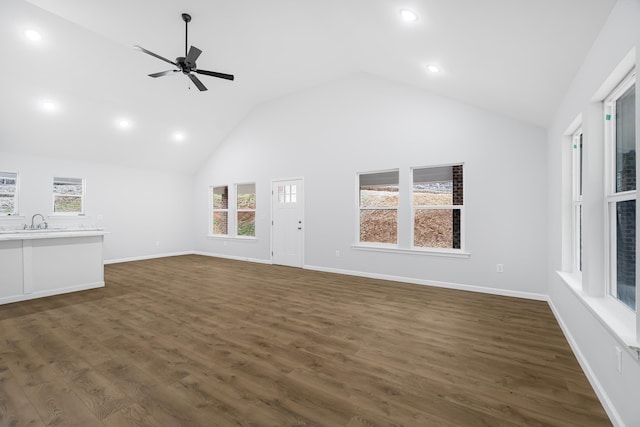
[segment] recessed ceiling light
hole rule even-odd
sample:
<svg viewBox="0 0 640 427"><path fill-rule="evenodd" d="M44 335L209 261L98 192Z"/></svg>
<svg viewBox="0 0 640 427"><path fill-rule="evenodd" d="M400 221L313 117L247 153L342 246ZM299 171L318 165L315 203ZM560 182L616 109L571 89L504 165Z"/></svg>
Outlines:
<svg viewBox="0 0 640 427"><path fill-rule="evenodd" d="M441 71L440 68L434 65L429 65L427 68L428 71L432 73L439 73Z"/></svg>
<svg viewBox="0 0 640 427"><path fill-rule="evenodd" d="M417 20L418 19L418 15L414 12L408 9L403 9L399 12L403 20L407 22L413 22Z"/></svg>
<svg viewBox="0 0 640 427"><path fill-rule="evenodd" d="M174 138L177 142L181 142L185 140L185 134L181 132L177 132L174 134Z"/></svg>
<svg viewBox="0 0 640 427"><path fill-rule="evenodd" d="M46 101L42 101L41 104L42 109L48 112L52 112L57 110L58 107L57 106L54 102L49 100L44 100Z"/></svg>
<svg viewBox="0 0 640 427"><path fill-rule="evenodd" d="M130 121L126 119L121 119L117 121L118 126L123 129L129 128L131 125Z"/></svg>
<svg viewBox="0 0 640 427"><path fill-rule="evenodd" d="M24 34L27 38L32 41L40 41L42 38L41 34L38 32L32 29L27 29Z"/></svg>

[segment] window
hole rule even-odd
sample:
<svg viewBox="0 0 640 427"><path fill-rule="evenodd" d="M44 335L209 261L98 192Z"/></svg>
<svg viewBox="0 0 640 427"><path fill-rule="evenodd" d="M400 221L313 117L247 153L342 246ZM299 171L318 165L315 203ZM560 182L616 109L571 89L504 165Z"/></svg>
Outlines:
<svg viewBox="0 0 640 427"><path fill-rule="evenodd" d="M291 185L282 185L278 186L278 202L284 204L297 203L297 189L295 184Z"/></svg>
<svg viewBox="0 0 640 427"><path fill-rule="evenodd" d="M54 177L53 182L53 214L70 215L84 215L84 180L80 178L70 178Z"/></svg>
<svg viewBox="0 0 640 427"><path fill-rule="evenodd" d="M461 223L463 214L463 166L459 165L447 166L416 168L412 169L413 246L419 248L438 248L461 249L462 245Z"/></svg>
<svg viewBox="0 0 640 427"><path fill-rule="evenodd" d="M365 250L417 251L434 254L439 253L446 256L466 257L463 228L464 221L463 164L411 168L406 175L397 170L357 174L358 192L358 234L356 247ZM399 202L406 199L406 204Z"/></svg>
<svg viewBox="0 0 640 427"><path fill-rule="evenodd" d="M359 175L359 241L369 243L397 244L398 238L398 224L399 186L399 170L392 171L371 173L363 173Z"/></svg>
<svg viewBox="0 0 640 427"><path fill-rule="evenodd" d="M583 132L581 127L573 134L572 141L572 165L572 222L573 244L572 252L573 254L573 270L576 272L582 272L582 258L583 238L582 221L583 209L582 205L583 173Z"/></svg>
<svg viewBox="0 0 640 427"><path fill-rule="evenodd" d="M211 226L209 234L212 236L233 238L237 237L244 238L254 238L256 235L256 183L247 183L245 184L236 184L229 186L214 186L210 187L211 205ZM291 193L289 193L289 200L291 197Z"/></svg>
<svg viewBox="0 0 640 427"><path fill-rule="evenodd" d="M237 236L246 236L255 237L256 204L256 195L255 184L236 184L237 201L236 205L237 209ZM293 195L295 198L295 185Z"/></svg>
<svg viewBox="0 0 640 427"><path fill-rule="evenodd" d="M228 186L221 186L217 187L212 187L212 234L217 235L228 235L228 203L229 199L228 190Z"/></svg>
<svg viewBox="0 0 640 427"><path fill-rule="evenodd" d="M636 146L635 123L636 119L635 102L635 71L631 72L605 101L605 145L608 157L606 178L607 182L605 197L607 217L608 255L608 281L609 293L631 309L636 310Z"/></svg>
<svg viewBox="0 0 640 427"><path fill-rule="evenodd" d="M17 173L7 172L0 172L0 216L18 215L18 205L17 201L18 195L18 177Z"/></svg>

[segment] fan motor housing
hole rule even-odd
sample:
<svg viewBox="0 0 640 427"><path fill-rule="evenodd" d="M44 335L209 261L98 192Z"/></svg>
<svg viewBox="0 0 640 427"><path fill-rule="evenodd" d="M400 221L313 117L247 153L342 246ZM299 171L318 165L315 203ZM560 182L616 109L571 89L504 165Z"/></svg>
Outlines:
<svg viewBox="0 0 640 427"><path fill-rule="evenodd" d="M177 57L175 62L184 74L188 74L195 70L196 69L195 64L190 64L185 61L185 57Z"/></svg>

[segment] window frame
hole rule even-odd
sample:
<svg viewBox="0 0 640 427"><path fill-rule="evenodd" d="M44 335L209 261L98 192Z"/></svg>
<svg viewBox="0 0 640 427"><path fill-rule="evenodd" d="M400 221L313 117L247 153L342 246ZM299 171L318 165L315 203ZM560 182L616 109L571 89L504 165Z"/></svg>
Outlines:
<svg viewBox="0 0 640 427"><path fill-rule="evenodd" d="M207 237L213 239L232 240L257 241L258 221L258 184L254 181L220 185L215 184L209 186L208 196L209 202L208 230ZM244 185L254 185L256 204L256 209L238 209L237 197L238 195L238 187ZM254 236L238 235L238 214L242 212L249 212L251 211L255 212L254 217ZM227 234L214 234L214 212L226 212L227 216ZM214 190L220 188L227 188L227 208L214 208Z"/></svg>
<svg viewBox="0 0 640 427"><path fill-rule="evenodd" d="M257 221L257 186L255 182L248 182L246 183L238 183L234 184L235 194L234 193L235 208L235 212L234 216L235 220L235 224L234 228L235 232L235 237L241 239L255 239L257 234L257 227L256 229ZM251 209L242 209L238 208L238 186L247 186L252 184L254 197L256 199L255 204L255 208ZM254 212L254 231L253 235L240 235L238 232L239 222L239 214L245 212Z"/></svg>
<svg viewBox="0 0 640 427"><path fill-rule="evenodd" d="M410 174L411 180L409 188L410 190L410 209L411 213L410 232L410 249L417 251L435 251L458 252L465 253L465 240L466 233L464 232L465 228L464 177L465 173L464 162L456 163L414 167L410 167ZM458 205L453 204L449 205L414 205L413 195L414 179L414 171L418 169L431 169L448 167L452 167L457 166L462 167L462 184L463 188L462 195L462 204ZM415 216L416 210L453 210L460 210L460 223L459 227L460 237L460 248L447 248L427 246L415 246Z"/></svg>
<svg viewBox="0 0 640 427"><path fill-rule="evenodd" d="M400 237L400 229L399 225L400 219L400 202L402 195L402 187L400 181L400 169L396 168L397 169L389 169L373 171L361 172L356 173L356 231L355 229L356 236L355 241L357 246L376 248L382 248L386 249L399 247ZM388 207L384 206L380 207L362 207L361 204L360 190L361 192L360 177L363 175L370 175L386 173L390 173L395 171L398 175L398 204L394 207ZM396 243L373 242L361 241L361 210L392 210L396 211Z"/></svg>
<svg viewBox="0 0 640 427"><path fill-rule="evenodd" d="M277 199L279 204L297 203L297 190L296 185L285 184L283 185L278 185L278 190ZM282 191L279 190L282 189Z"/></svg>
<svg viewBox="0 0 640 427"><path fill-rule="evenodd" d="M209 223L209 236L220 237L228 237L230 228L230 217L229 212L230 196L229 185L211 185L209 188L209 204L210 208ZM227 233L214 233L215 228L215 212L222 212L226 213L227 220L226 229ZM227 208L215 208L215 189L222 188L226 189L227 197Z"/></svg>
<svg viewBox="0 0 640 427"><path fill-rule="evenodd" d="M14 201L13 203L14 207L13 212L9 213L0 213L0 217L4 218L15 217L20 215L19 203L20 199L20 173L16 171L17 172L10 172L5 170L0 172L0 174L15 174L15 190L13 196ZM12 194L10 193L2 193L5 194Z"/></svg>
<svg viewBox="0 0 640 427"><path fill-rule="evenodd" d="M355 173L354 188L354 242L350 247L355 250L430 256L456 258L469 258L470 254L466 248L466 217L465 213L466 207L464 185L465 178L463 178L463 198L464 208L461 212L460 230L461 236L461 249L430 247L414 247L413 242L414 237L413 224L413 210L412 201L408 199L412 197L413 177L408 177L407 172L412 173L413 169L448 166L463 166L464 176L468 175L465 162L460 161L445 164L414 167L405 167L389 169L384 169ZM388 243L360 242L360 176L364 174L384 173L385 172L398 172L398 202L396 219L397 223L397 244Z"/></svg>
<svg viewBox="0 0 640 427"><path fill-rule="evenodd" d="M633 313L637 313L638 301L636 301L636 311L618 298L617 279L617 254L616 209L619 203L629 201L636 201L636 212L637 210L637 189L618 192L616 187L617 177L616 150L617 146L616 135L616 101L622 97L630 88L637 84L636 77L636 70L634 67L615 87L603 101L604 113L604 141L605 161L604 180L605 184L604 199L605 221L604 227L605 237L605 294L621 306Z"/></svg>
<svg viewBox="0 0 640 427"><path fill-rule="evenodd" d="M636 61L635 49L632 49L612 71L595 92L584 109L571 123L564 134L562 154L563 203L562 216L562 269L556 272L561 282L594 317L605 328L609 331L622 350L627 350L630 356L637 361L640 356L640 311L634 311L628 306L610 294L608 287L610 260L609 248L610 214L607 196L612 185L613 154L616 150L605 142L610 129L607 127L605 102L627 77L633 74ZM571 212L572 204L570 143L573 134L581 123L584 131L584 177L583 232L585 243L582 275L575 274L572 270L572 257ZM636 288L636 302L640 301L640 288ZM640 91L636 80L636 107L638 104L637 97ZM638 134L636 132L635 147L640 147Z"/></svg>
<svg viewBox="0 0 640 427"><path fill-rule="evenodd" d="M571 171L572 189L571 203L572 239L572 272L576 274L581 280L583 257L582 249L583 241L583 227L582 214L583 210L584 164L584 134L582 124L579 124L577 128L573 133L571 138L572 150L572 167Z"/></svg>
<svg viewBox="0 0 640 427"><path fill-rule="evenodd" d="M86 178L77 178L65 176L57 175L52 178L52 212L51 216L70 217L74 217L85 216L86 185ZM56 204L56 196L71 197L75 197L80 198L80 212L56 212L55 208ZM80 180L82 187L82 191L80 195L71 195L60 193L56 193L55 190L56 182L59 182L63 180Z"/></svg>

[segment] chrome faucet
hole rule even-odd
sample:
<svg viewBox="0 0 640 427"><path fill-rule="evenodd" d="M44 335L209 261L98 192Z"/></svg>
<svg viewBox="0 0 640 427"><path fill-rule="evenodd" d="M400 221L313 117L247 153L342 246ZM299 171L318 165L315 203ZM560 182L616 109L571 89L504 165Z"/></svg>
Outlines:
<svg viewBox="0 0 640 427"><path fill-rule="evenodd" d="M41 227L44 223L44 229L48 229L48 225L43 215L41 214L34 214L32 218L31 227L29 228L34 229L39 229L43 227ZM42 222L36 227L34 223L35 219L38 215L39 216L42 218Z"/></svg>

